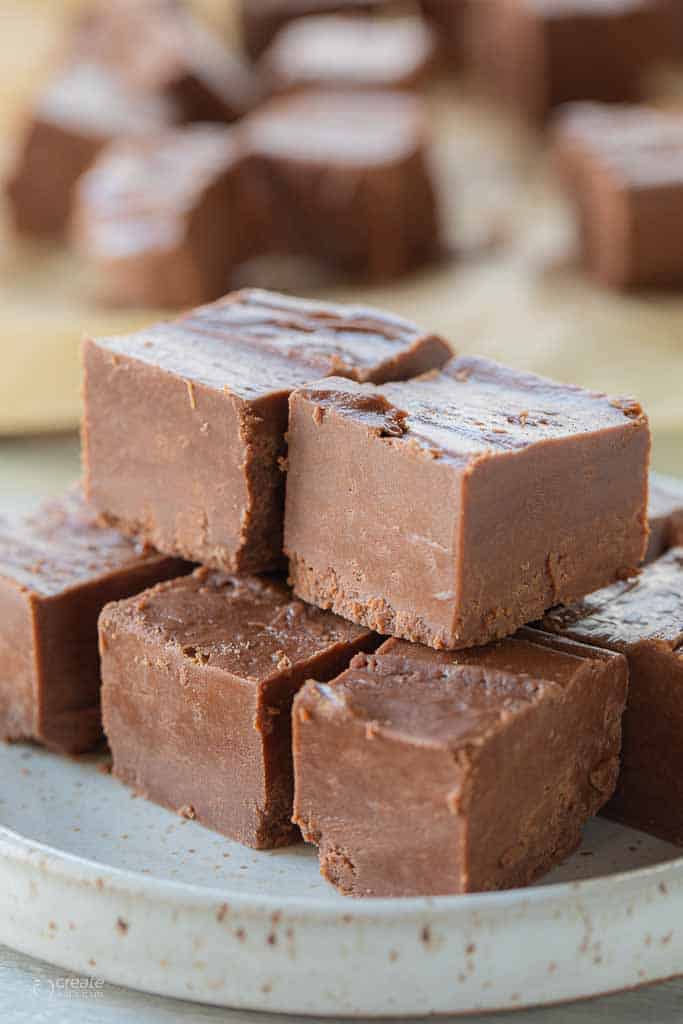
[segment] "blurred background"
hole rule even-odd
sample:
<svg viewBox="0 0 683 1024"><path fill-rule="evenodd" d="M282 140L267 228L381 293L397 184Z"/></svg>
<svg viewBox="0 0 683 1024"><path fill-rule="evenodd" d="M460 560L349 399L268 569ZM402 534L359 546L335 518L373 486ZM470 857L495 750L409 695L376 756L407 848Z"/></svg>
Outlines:
<svg viewBox="0 0 683 1024"><path fill-rule="evenodd" d="M591 282L577 261L574 219L548 152L547 137L537 126L482 94L440 38L437 68L419 88L427 107L432 136L430 159L441 204L445 250L441 259L394 281L375 283L341 280L339 275L299 267L293 260L262 260L237 275L234 284L247 283L387 308L446 335L460 353L474 352L566 381L617 394L635 394L649 413L655 436L654 468L683 477L683 291L622 293ZM35 496L55 492L79 473L77 430L80 412L78 349L83 333L119 333L170 314L168 309L104 306L98 299L92 268L68 246L15 237L4 196L0 202L0 494L1 507L27 505ZM0 7L0 176L4 181L15 167L38 96L65 60L74 26L80 23L88 0L2 0ZM235 0L194 0L194 11L228 49L241 53L240 14ZM652 72L649 97L660 106L678 107L683 75L672 61ZM431 23L435 34L444 31L438 20Z"/></svg>

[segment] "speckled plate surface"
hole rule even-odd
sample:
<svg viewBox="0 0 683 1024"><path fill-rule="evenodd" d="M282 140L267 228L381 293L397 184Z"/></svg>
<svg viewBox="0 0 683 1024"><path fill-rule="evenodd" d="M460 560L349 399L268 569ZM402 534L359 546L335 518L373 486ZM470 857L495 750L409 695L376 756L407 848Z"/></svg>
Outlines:
<svg viewBox="0 0 683 1024"><path fill-rule="evenodd" d="M93 759L66 760L29 747L0 746L0 942L63 967L150 992L228 1006L336 1016L411 1015L466 1012L557 1002L634 986L683 972L683 861L674 847L604 821L591 822L582 849L542 884L530 890L425 900L347 900L320 879L314 852L304 846L257 854L132 796Z"/></svg>

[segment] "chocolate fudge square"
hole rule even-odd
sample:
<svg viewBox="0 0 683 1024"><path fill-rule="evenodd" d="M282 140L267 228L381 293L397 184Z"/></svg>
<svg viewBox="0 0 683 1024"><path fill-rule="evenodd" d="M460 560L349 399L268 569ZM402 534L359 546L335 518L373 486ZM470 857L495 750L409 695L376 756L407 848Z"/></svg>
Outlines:
<svg viewBox="0 0 683 1024"><path fill-rule="evenodd" d="M555 130L557 162L578 219L582 262L589 273L600 283L615 288L672 286L683 282L683 253L674 227L683 216L683 116L642 107L615 107L581 104L570 106L558 119Z"/></svg>
<svg viewBox="0 0 683 1024"><path fill-rule="evenodd" d="M298 835L291 821L292 805L291 706L294 694L308 677L330 679L343 670L355 653L374 649L379 641L372 633L294 599L284 583L268 578L231 577L202 568L189 577L162 584L130 600L108 605L99 619L103 670L103 717L116 775L146 796L254 848L269 848L289 844Z"/></svg>
<svg viewBox="0 0 683 1024"><path fill-rule="evenodd" d="M374 655L357 656L347 671L329 684L309 680L299 693L294 706L295 819L307 841L318 844L322 874L345 894L361 896L427 896L507 888L529 884L577 848L584 823L612 794L618 773L621 725L628 676L625 658L525 630L502 642L464 652L439 652L391 639Z"/></svg>
<svg viewBox="0 0 683 1024"><path fill-rule="evenodd" d="M48 502L31 515L15 521L3 520L0 524L0 737L7 740L32 740L63 753L79 753L94 747L102 737L100 710L100 673L97 636L97 618L106 602L123 599L159 581L190 571L186 563L162 556L130 541L112 529L102 529L75 489L59 500Z"/></svg>
<svg viewBox="0 0 683 1024"><path fill-rule="evenodd" d="M625 654L630 666L630 689L624 721L622 765L616 794L605 810L607 816L683 846L683 548L675 548L643 569L640 575L597 592L571 607L554 610L542 621L545 629L592 645Z"/></svg>
<svg viewBox="0 0 683 1024"><path fill-rule="evenodd" d="M597 100L607 102L634 102L643 95L643 76L666 52L666 19L658 0L523 0L493 0L482 5L482 16L475 19L476 33L485 37L477 42L474 51L487 57L487 66L477 69L479 76L497 96L509 102L533 120L542 121L557 105L577 100Z"/></svg>
<svg viewBox="0 0 683 1024"><path fill-rule="evenodd" d="M262 181L261 191L271 196L271 218L275 249L319 262L335 273L364 281L385 281L414 271L442 255L439 201L430 166L429 131L424 107L415 96L387 91L367 92L362 90L303 92L274 99L244 121L243 126L250 155L250 172L255 181Z"/></svg>
<svg viewBox="0 0 683 1024"><path fill-rule="evenodd" d="M683 481L656 473L650 473L649 506L648 513L650 532L649 542L645 561L650 562L659 557L672 547L683 546Z"/></svg>
<svg viewBox="0 0 683 1024"><path fill-rule="evenodd" d="M373 387L333 378L297 390L291 397L285 540L294 590L300 597L384 633L440 648L455 649L481 644L508 634L572 594L577 598L636 569L644 554L647 536L646 501L650 438L647 420L638 404L528 375L475 356L453 359L445 369L412 382Z"/></svg>
<svg viewBox="0 0 683 1024"><path fill-rule="evenodd" d="M62 241L67 232L77 180L109 142L120 137L143 137L172 123L176 112L171 105L156 97L141 97L133 93L108 71L93 64L82 63L68 67L42 91L29 118L16 162L6 187L10 213L15 230L23 235Z"/></svg>
<svg viewBox="0 0 683 1024"><path fill-rule="evenodd" d="M86 340L84 344L84 460L87 495L107 522L165 552L229 571L267 571L281 564L284 477L289 391L324 374L339 373L360 380L381 381L415 375L446 361L451 353L446 342L397 317L364 308L312 303L258 290L247 290L128 336Z"/></svg>
<svg viewBox="0 0 683 1024"><path fill-rule="evenodd" d="M324 15L296 20L280 31L259 62L259 72L265 79L271 92L281 93L304 89L362 88L367 89L404 89L419 86L428 76L435 62L436 42L434 35L422 19L409 16L391 19Z"/></svg>
<svg viewBox="0 0 683 1024"><path fill-rule="evenodd" d="M241 150L232 129L216 125L194 125L145 139L123 141L108 147L77 185L73 231L80 253L97 271L99 297L109 304L183 308L214 300L225 293L236 266L255 255L263 247L266 228L261 222L260 206L245 174Z"/></svg>
<svg viewBox="0 0 683 1024"><path fill-rule="evenodd" d="M368 13L379 10L386 4L386 0L240 0L239 13L242 41L248 55L254 60L259 58L282 29L292 21L318 15L341 14L351 15Z"/></svg>

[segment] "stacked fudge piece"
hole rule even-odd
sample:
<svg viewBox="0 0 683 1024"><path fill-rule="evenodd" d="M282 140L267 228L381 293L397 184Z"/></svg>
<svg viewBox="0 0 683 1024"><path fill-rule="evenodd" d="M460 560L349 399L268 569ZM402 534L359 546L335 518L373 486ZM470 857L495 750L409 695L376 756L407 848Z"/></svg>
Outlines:
<svg viewBox="0 0 683 1024"><path fill-rule="evenodd" d="M598 811L613 792L618 774L621 726L628 676L623 657L530 630L520 630L513 638L484 647L449 653L390 639L373 655L355 657L349 669L331 684L308 682L295 700L294 733L296 792L294 817L307 841L319 845L321 873L344 893L355 895L435 895L527 885L577 848L586 819Z"/></svg>
<svg viewBox="0 0 683 1024"><path fill-rule="evenodd" d="M455 358L440 372L403 385L369 386L334 378L296 391L290 400L290 444L285 543L296 592L306 599L384 632L444 649L463 648L505 636L555 604L572 600L637 567L643 555L646 524L647 465L650 441L647 423L637 403L558 384L475 357Z"/></svg>

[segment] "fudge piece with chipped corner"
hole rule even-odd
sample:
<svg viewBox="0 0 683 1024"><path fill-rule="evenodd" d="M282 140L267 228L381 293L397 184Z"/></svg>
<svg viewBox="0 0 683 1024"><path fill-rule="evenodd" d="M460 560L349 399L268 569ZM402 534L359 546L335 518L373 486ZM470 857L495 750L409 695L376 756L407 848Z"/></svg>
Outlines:
<svg viewBox="0 0 683 1024"><path fill-rule="evenodd" d="M295 592L304 599L382 632L439 648L463 648L510 634L557 603L574 600L635 570L646 552L649 422L636 402L564 385L476 357L461 357L419 380L374 387L340 379L327 379L295 391L290 399L289 460L284 542Z"/></svg>
<svg viewBox="0 0 683 1024"><path fill-rule="evenodd" d="M295 818L306 840L318 844L322 874L345 894L360 896L428 896L515 887L528 884L557 864L578 846L585 821L611 797L618 773L621 725L628 675L625 658L528 629L487 647L458 652L441 652L395 640L387 641L375 655L358 656L341 676L330 683L308 682L295 699L293 722L295 777Z"/></svg>

